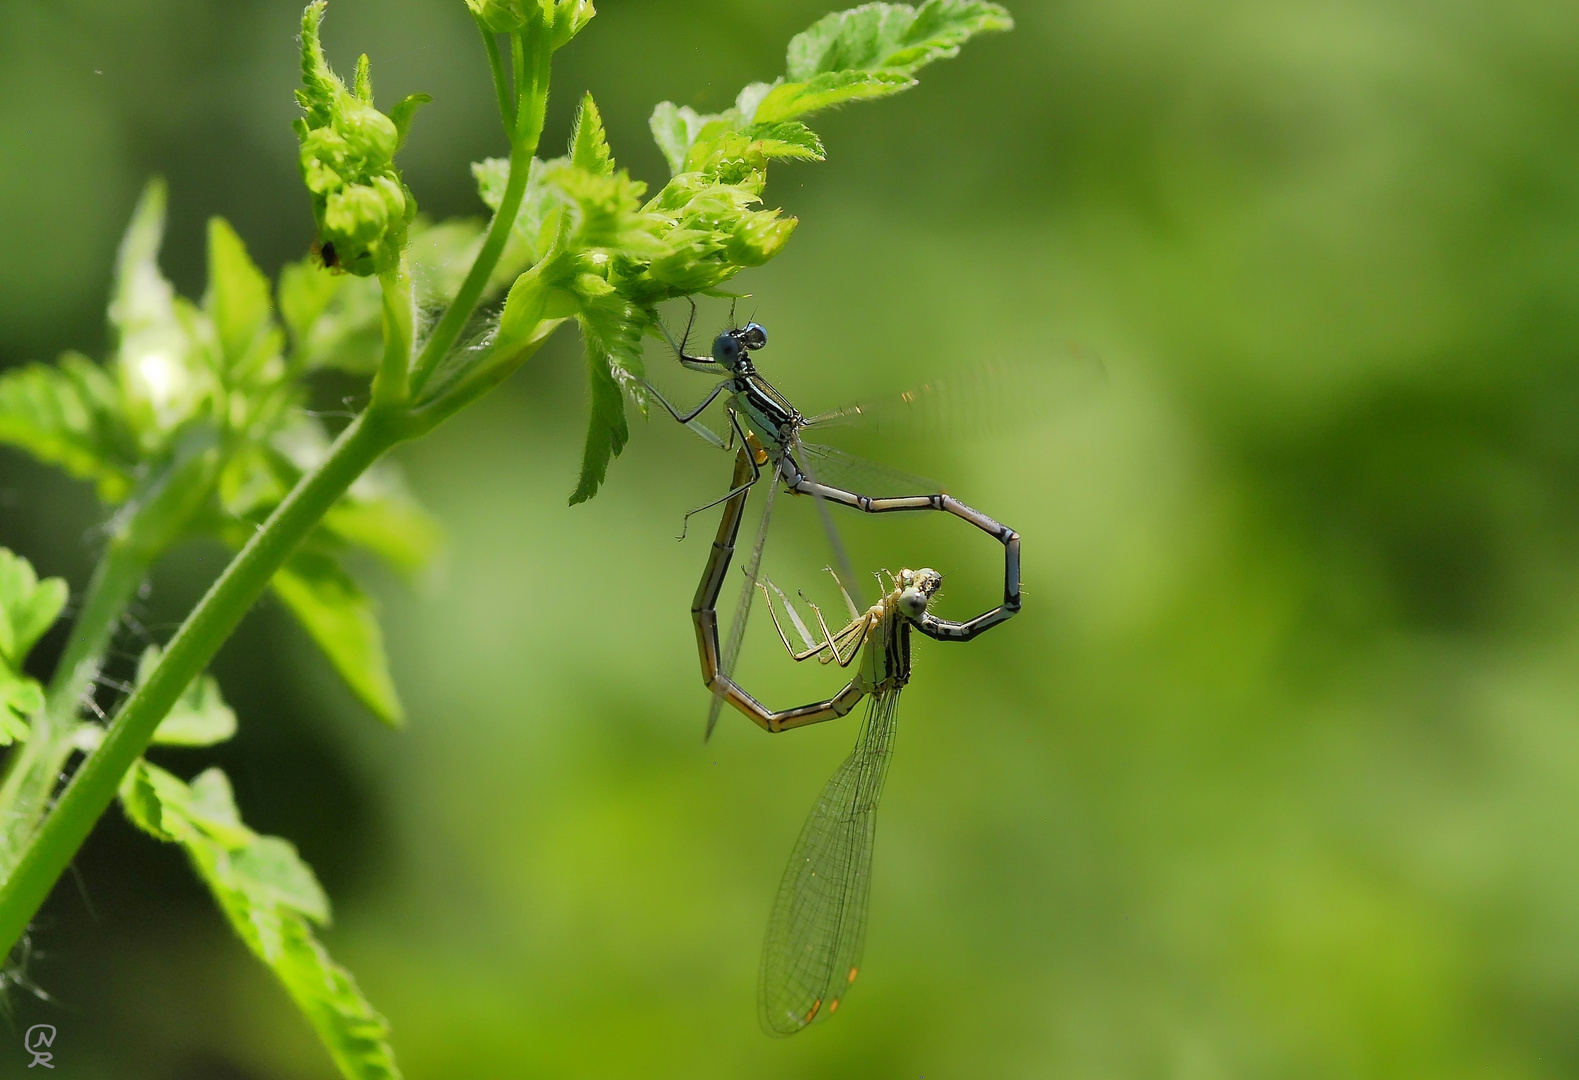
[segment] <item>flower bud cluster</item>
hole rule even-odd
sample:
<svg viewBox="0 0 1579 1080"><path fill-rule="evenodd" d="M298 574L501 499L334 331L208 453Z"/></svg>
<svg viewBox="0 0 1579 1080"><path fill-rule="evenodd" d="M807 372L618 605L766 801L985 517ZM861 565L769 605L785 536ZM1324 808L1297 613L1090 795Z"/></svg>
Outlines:
<svg viewBox="0 0 1579 1080"><path fill-rule="evenodd" d="M303 88L295 92L305 114L294 123L300 143L299 166L312 199L320 249L326 265L365 277L397 266L409 225L416 213L416 201L392 162L416 107L428 99L418 94L401 101L389 116L374 107L368 59L364 54L358 62L354 93L331 71L323 55L319 33L325 2L318 0L304 12L302 31Z"/></svg>

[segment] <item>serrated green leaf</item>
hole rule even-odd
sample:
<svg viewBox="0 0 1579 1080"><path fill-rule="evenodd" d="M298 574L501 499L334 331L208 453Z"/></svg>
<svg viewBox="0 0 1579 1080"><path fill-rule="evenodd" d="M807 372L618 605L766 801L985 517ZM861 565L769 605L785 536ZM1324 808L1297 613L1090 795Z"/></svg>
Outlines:
<svg viewBox="0 0 1579 1080"><path fill-rule="evenodd" d="M74 477L94 481L101 499L112 504L124 498L131 485L131 471L135 464L135 443L121 422L119 388L100 367L80 355L67 353L57 367L34 363L0 374L0 442L24 450L42 462L58 466Z"/></svg>
<svg viewBox="0 0 1579 1080"><path fill-rule="evenodd" d="M224 219L215 216L209 220L208 241L208 285L203 301L203 308L213 326L220 348L222 368L227 383L234 385L256 375L278 353L279 341L273 323L269 281L252 262L242 241Z"/></svg>
<svg viewBox="0 0 1579 1080"><path fill-rule="evenodd" d="M9 745L16 741L26 741L30 734L29 720L44 704L43 688L34 680L0 665L0 746Z"/></svg>
<svg viewBox="0 0 1579 1080"><path fill-rule="evenodd" d="M584 97L578 109L570 142L570 161L572 165L595 175L610 176L615 172L615 166L602 120L592 96L589 92Z"/></svg>
<svg viewBox="0 0 1579 1080"><path fill-rule="evenodd" d="M233 856L232 866L254 904L268 904L287 907L302 914L315 923L326 924L330 921L329 901L309 867L303 862L292 844L278 837L260 836L256 841Z"/></svg>
<svg viewBox="0 0 1579 1080"><path fill-rule="evenodd" d="M317 1033L344 1077L350 1080L401 1080L389 1039L388 1024L365 999L350 972L335 962L312 934L303 917L281 919L279 959L271 965ZM246 911L227 911L236 926Z"/></svg>
<svg viewBox="0 0 1579 1080"><path fill-rule="evenodd" d="M400 1074L388 1041L388 1025L363 997L349 973L333 961L312 934L312 923L327 924L330 914L328 901L314 874L287 840L255 834L239 821L226 777L217 769L208 770L189 784L140 759L123 782L119 792L123 809L133 824L161 840L179 842L238 936L275 974L317 1033L342 1075L351 1080L399 1080Z"/></svg>
<svg viewBox="0 0 1579 1080"><path fill-rule="evenodd" d="M390 674L381 631L371 600L331 554L309 548L294 555L272 580L272 586L362 702L387 723L398 724L404 715Z"/></svg>
<svg viewBox="0 0 1579 1080"><path fill-rule="evenodd" d="M584 446L583 462L577 486L569 501L570 505L586 501L596 494L605 477L610 460L621 452L629 436L621 390L611 370L609 355L595 341L594 332L588 330L587 320L582 317L590 401L588 430Z"/></svg>
<svg viewBox="0 0 1579 1080"><path fill-rule="evenodd" d="M611 175L598 175L568 164L549 173L549 180L569 200L573 223L570 245L572 250L588 251L596 249L632 256L650 255L661 249L653 234L656 223L642 212L641 197L647 188L644 182L633 180L622 170Z"/></svg>
<svg viewBox="0 0 1579 1080"><path fill-rule="evenodd" d="M51 627L65 605L69 593L65 581L59 578L38 579L33 567L27 560L4 548L0 548L0 661L18 672L36 641Z"/></svg>
<svg viewBox="0 0 1579 1080"><path fill-rule="evenodd" d="M756 123L745 131L754 148L768 158L822 161L825 157L825 150L817 135L810 129L798 121L781 121L770 123Z"/></svg>
<svg viewBox="0 0 1579 1080"><path fill-rule="evenodd" d="M656 142L669 164L672 176L683 171L688 153L709 117L704 117L688 106L679 106L665 100L655 107L649 122L649 127Z"/></svg>
<svg viewBox="0 0 1579 1080"><path fill-rule="evenodd" d="M236 716L224 701L216 679L206 674L194 679L156 729L152 742L159 745L204 746L226 741L234 735L237 725ZM145 681L160 657L159 646L149 646L140 657L135 682L139 686Z"/></svg>
<svg viewBox="0 0 1579 1080"><path fill-rule="evenodd" d="M241 850L255 842L258 836L242 822L228 777L218 767L211 767L194 778L187 789L187 800L180 805L189 820L229 850Z"/></svg>
<svg viewBox="0 0 1579 1080"><path fill-rule="evenodd" d="M241 822L228 781L218 769L207 770L189 785L168 772L140 758L122 781L118 794L134 823L160 837L187 845L206 842L226 851L243 849L258 837Z"/></svg>
<svg viewBox="0 0 1579 1080"><path fill-rule="evenodd" d="M755 122L766 123L794 119L850 102L880 98L906 90L916 84L916 80L903 72L846 70L823 73L808 80L777 85L763 97L754 114Z"/></svg>
<svg viewBox="0 0 1579 1080"><path fill-rule="evenodd" d="M176 838L164 829L162 817L162 804L149 772L150 767L140 760L124 777L118 790L118 795L123 811L134 826L163 841L171 841Z"/></svg>
<svg viewBox="0 0 1579 1080"><path fill-rule="evenodd" d="M777 86L785 81L782 77L771 83L758 82L749 84L741 90L737 96L734 111L739 115L739 124L743 125L752 123L761 100Z"/></svg>
<svg viewBox="0 0 1579 1080"><path fill-rule="evenodd" d="M829 14L790 41L786 58L786 79L803 83L825 73L854 70L871 71L883 70L910 74L932 61L956 56L961 45L978 33L1011 30L1014 21L1002 6L977 0L928 0L919 10L906 4L870 3L845 11Z"/></svg>

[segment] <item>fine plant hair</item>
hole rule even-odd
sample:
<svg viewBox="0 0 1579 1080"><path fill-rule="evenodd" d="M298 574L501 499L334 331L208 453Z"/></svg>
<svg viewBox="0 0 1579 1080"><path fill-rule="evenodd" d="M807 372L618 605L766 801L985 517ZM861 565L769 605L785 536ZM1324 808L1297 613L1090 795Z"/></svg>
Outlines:
<svg viewBox="0 0 1579 1080"><path fill-rule="evenodd" d="M239 721L206 666L266 589L296 618L367 711L390 726L406 719L369 594L347 568L347 555L365 551L406 576L420 574L441 547L441 531L383 459L393 446L421 437L509 377L564 323L580 330L591 403L580 472L569 501L591 499L629 438L627 405L644 411L642 339L659 335L659 304L699 294L718 295L741 270L770 261L790 238L797 220L762 203L770 161L822 161L825 147L805 120L826 109L909 90L922 66L953 55L973 36L1013 25L1003 7L978 0L928 0L920 6L874 3L824 17L790 41L783 75L749 85L719 114L660 102L649 125L672 173L655 191L617 166L593 97L581 100L565 154L539 157L553 58L594 19L592 0L465 0L493 78L506 154L470 165L490 222L426 220L395 159L428 96L414 93L380 111L365 54L348 83L328 67L320 44L327 0L313 0L301 18L298 159L317 228L313 250L269 281L224 218L209 221L206 289L196 300L178 296L159 268L167 189L158 177L147 182L119 248L108 310L111 346L99 361L75 352L0 374L0 441L93 486L106 513L93 538L102 554L87 583L38 578L28 560L0 547L0 907L0 940L8 951L0 986L43 994L29 968L50 928L34 923L40 906L111 802L152 839L179 845L242 943L274 973L346 1078L398 1077L387 1024L316 937L330 919L329 899L290 841L248 828L218 767L182 779L144 757L150 746L210 747L231 737ZM142 627L139 601L152 565L187 538L218 540L234 556L175 631ZM25 673L29 651L68 608L75 616L57 667L45 683ZM325 372L361 382L343 412L309 410L309 382Z"/></svg>

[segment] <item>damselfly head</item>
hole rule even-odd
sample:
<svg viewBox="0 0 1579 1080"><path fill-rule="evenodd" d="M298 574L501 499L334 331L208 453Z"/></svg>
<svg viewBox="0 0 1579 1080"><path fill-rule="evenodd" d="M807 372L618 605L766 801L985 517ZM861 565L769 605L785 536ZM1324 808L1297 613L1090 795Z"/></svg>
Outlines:
<svg viewBox="0 0 1579 1080"><path fill-rule="evenodd" d="M712 350L712 356L719 363L732 371L737 370L746 353L764 347L767 341L767 333L761 325L756 323L750 323L743 328L736 328L723 331L715 340Z"/></svg>
<svg viewBox="0 0 1579 1080"><path fill-rule="evenodd" d="M739 336L742 332L737 330L726 330L718 335L712 348L712 356L715 361L732 371L736 369L745 353L745 348Z"/></svg>
<svg viewBox="0 0 1579 1080"><path fill-rule="evenodd" d="M895 579L900 591L897 606L902 615L911 620L918 620L926 613L931 600L942 583L942 575L933 569L924 568L920 570L901 570Z"/></svg>

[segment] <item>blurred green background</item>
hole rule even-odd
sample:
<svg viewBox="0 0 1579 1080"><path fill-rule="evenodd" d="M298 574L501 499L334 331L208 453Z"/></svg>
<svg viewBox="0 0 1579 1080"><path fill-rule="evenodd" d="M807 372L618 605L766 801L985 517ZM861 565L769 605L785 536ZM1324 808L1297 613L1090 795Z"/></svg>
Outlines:
<svg viewBox="0 0 1579 1080"><path fill-rule="evenodd" d="M1102 358L1110 378L1101 392L1032 399L1014 421L862 446L872 457L931 476L1024 534L1026 606L1021 617L968 647L921 641L880 823L865 974L836 1020L781 1042L755 1025L756 948L800 819L854 737L851 721L771 739L732 715L709 745L687 609L715 518L677 545L680 514L722 491L730 462L667 421L638 424L601 497L569 509L585 406L580 356L568 332L496 395L400 456L417 491L450 528L448 573L425 592L380 584L409 729L392 734L361 712L278 606L261 605L216 665L244 726L228 748L158 755L183 776L221 762L252 825L295 839L338 903L328 943L386 1015L408 1077L1537 1078L1579 1074L1579 158L1579 7L1555 2L1020 0L1017 29L923 72L918 90L820 120L827 164L774 167L767 198L803 220L784 256L740 280L774 339L760 362L796 403L821 409L1009 356L1049 370L1073 352ZM268 271L306 251L311 224L292 139L295 0L14 0L0 8L0 363L101 348L111 254L141 183L156 171L172 186L165 268L188 296L201 292L203 220L226 215ZM18 1000L17 1024L55 1022L60 1075L202 1079L329 1077L328 1059L171 850L137 837L111 812L46 910L32 974L64 1007ZM620 162L651 182L665 172L644 124L659 99L720 109L745 82L779 72L785 42L827 8L808 2L610 0L558 66L547 149L563 142L576 98L595 93ZM381 101L432 92L401 163L429 215L479 214L465 163L502 149L480 44L459 0L333 0L326 42L341 71L368 51ZM0 450L0 540L81 588L97 544L92 493ZM990 603L999 554L968 528L841 517L860 566L931 564L952 574L942 613L962 616ZM164 636L222 564L218 549L190 547L156 573L138 617ZM827 592L813 511L782 500L769 565L778 580ZM828 682L785 661L757 619L742 677L776 705L817 697ZM648 350L662 383L688 401L706 387ZM22 1073L21 1046L0 1051L0 1070Z"/></svg>

